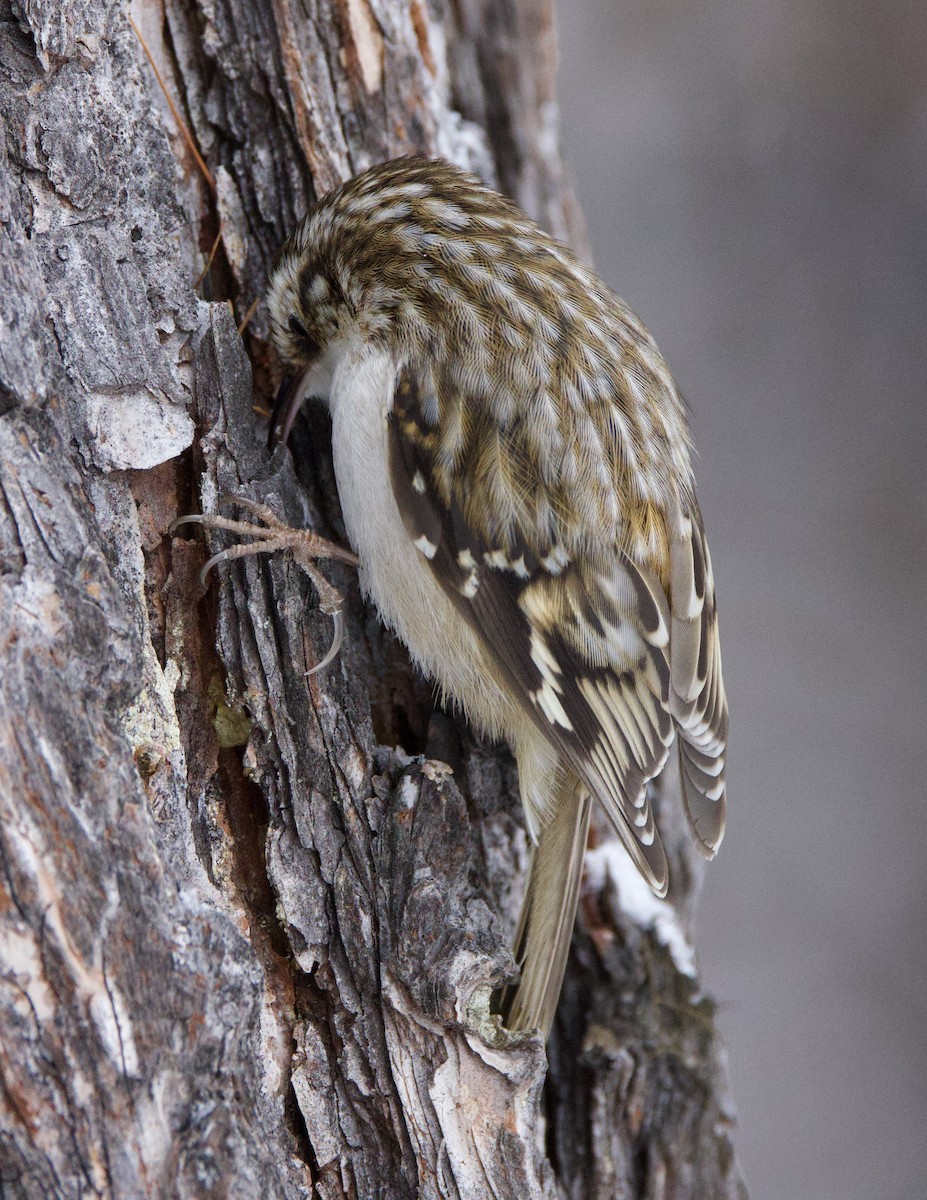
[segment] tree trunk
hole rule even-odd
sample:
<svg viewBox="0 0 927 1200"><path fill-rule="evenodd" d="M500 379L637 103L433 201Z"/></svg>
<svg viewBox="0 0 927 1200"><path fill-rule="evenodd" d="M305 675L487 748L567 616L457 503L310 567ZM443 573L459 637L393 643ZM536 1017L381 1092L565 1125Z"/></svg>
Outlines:
<svg viewBox="0 0 927 1200"><path fill-rule="evenodd" d="M488 1012L490 992L514 972L509 950L527 852L511 758L435 707L431 690L362 602L349 568L329 569L348 596L347 644L331 668L306 678L332 633L306 577L283 556L222 565L202 590L203 539L167 533L173 518L237 492L343 541L324 414L311 412L288 450L269 455L255 405L267 407L276 374L260 307L241 337L237 325L263 290L274 251L317 194L373 162L407 152L444 153L508 192L558 237L583 241L556 147L555 46L549 0L135 0L130 13L112 0L18 0L0 3L0 99L6 136L0 178L0 646L0 1196L5 1197L584 1197L741 1197L720 1055L710 1003L677 962L698 878L670 784L660 818L673 860L678 929L669 909L636 915L618 853L604 843L593 850L581 919L548 1060L537 1038L511 1039Z"/></svg>

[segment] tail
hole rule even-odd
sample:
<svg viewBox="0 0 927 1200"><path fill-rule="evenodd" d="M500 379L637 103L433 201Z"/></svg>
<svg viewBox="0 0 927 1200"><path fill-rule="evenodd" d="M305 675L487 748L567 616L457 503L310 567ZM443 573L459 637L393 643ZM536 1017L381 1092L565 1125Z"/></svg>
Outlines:
<svg viewBox="0 0 927 1200"><path fill-rule="evenodd" d="M543 829L533 853L514 948L515 957L521 967L520 981L503 992L500 1007L506 1027L514 1031L539 1029L546 1040L556 1012L574 925L592 805L591 796L571 773L561 792L553 817Z"/></svg>

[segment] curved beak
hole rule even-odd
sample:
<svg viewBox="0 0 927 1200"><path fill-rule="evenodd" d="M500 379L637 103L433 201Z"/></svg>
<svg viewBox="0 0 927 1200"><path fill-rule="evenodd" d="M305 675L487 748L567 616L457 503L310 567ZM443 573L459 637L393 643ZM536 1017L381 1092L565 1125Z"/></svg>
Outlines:
<svg viewBox="0 0 927 1200"><path fill-rule="evenodd" d="M272 412L268 442L269 449L273 451L278 444L287 442L290 433L308 392L309 376L310 372L306 370L300 374L291 373L284 377L278 390Z"/></svg>

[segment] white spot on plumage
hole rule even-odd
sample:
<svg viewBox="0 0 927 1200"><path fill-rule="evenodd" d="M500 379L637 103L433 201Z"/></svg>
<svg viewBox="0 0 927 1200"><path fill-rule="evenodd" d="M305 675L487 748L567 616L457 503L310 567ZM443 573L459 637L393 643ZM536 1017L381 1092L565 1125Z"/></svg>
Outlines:
<svg viewBox="0 0 927 1200"><path fill-rule="evenodd" d="M424 535L420 535L415 541L414 544L419 551L428 559L433 559L437 551L437 546Z"/></svg>
<svg viewBox="0 0 927 1200"><path fill-rule="evenodd" d="M471 217L457 205L447 201L434 198L429 198L422 203L421 208L424 213L433 219L450 228L459 230L467 227L471 222Z"/></svg>
<svg viewBox="0 0 927 1200"><path fill-rule="evenodd" d="M479 587L479 576L473 571L459 587L459 591L462 596L467 599L473 599L477 592Z"/></svg>
<svg viewBox="0 0 927 1200"><path fill-rule="evenodd" d="M569 565L570 559L569 554L563 546L559 545L553 546L545 557L541 559L541 564L551 575L558 575Z"/></svg>
<svg viewBox="0 0 927 1200"><path fill-rule="evenodd" d="M543 636L537 628L532 628L530 639L530 654L535 665L544 677L550 681L559 689L560 685L556 681L556 677L562 674L562 668L552 653Z"/></svg>
<svg viewBox="0 0 927 1200"><path fill-rule="evenodd" d="M381 207L376 207L369 211L367 219L370 223L379 224L390 222L398 222L411 214L412 208L408 200L399 200L393 203L389 203ZM402 230L404 237L409 234L410 229L418 227L407 225Z"/></svg>
<svg viewBox="0 0 927 1200"><path fill-rule="evenodd" d="M443 234L421 230L417 225L416 228L418 232L418 243L423 250L443 250L446 238Z"/></svg>
<svg viewBox="0 0 927 1200"><path fill-rule="evenodd" d="M446 262L454 264L462 271L472 256L472 247L466 239L445 238L442 243L442 257Z"/></svg>
<svg viewBox="0 0 927 1200"><path fill-rule="evenodd" d="M396 197L413 199L427 196L430 190L427 184L420 182L409 182L393 186L390 190L390 194Z"/></svg>
<svg viewBox="0 0 927 1200"><path fill-rule="evenodd" d="M559 698L550 681L545 680L541 688L531 694L532 699L551 722L559 725L569 731L573 731L573 726L568 717Z"/></svg>

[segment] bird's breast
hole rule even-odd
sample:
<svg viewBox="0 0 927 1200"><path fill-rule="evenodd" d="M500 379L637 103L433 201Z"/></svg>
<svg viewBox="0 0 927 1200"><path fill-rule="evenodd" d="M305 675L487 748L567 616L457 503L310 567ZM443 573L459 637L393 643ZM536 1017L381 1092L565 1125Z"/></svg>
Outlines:
<svg viewBox="0 0 927 1200"><path fill-rule="evenodd" d="M333 457L340 502L349 539L359 558L361 587L374 602L382 618L397 633L423 671L438 682L447 694L462 706L472 722L495 737L511 735L516 708L497 681L498 672L473 628L464 620L435 577L425 557L411 542L392 490L388 458L388 419L397 377L396 361L386 353L357 350L345 356L334 372L330 397L333 426Z"/></svg>

